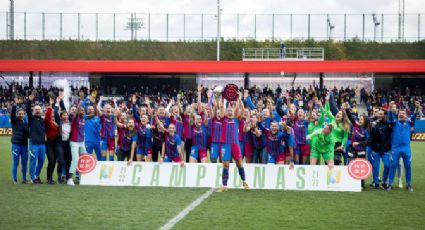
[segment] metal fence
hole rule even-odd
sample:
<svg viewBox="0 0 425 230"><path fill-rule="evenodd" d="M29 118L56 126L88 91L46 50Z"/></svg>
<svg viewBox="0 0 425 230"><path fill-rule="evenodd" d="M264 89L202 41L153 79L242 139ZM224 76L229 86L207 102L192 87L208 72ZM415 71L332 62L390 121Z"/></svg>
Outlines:
<svg viewBox="0 0 425 230"><path fill-rule="evenodd" d="M36 40L59 40L63 39L84 40L147 40L170 41L199 41L216 39L217 33L217 18L215 14L160 14L138 13L54 13L32 12L14 12L13 39ZM355 39L365 41L387 42L392 41L416 41L425 39L422 33L425 29L425 23L421 23L424 14L419 13L415 14L405 14L403 21L401 14L221 14L221 39L283 40L287 39L344 40ZM10 23L11 19L9 12L0 12L0 39L11 39Z"/></svg>
<svg viewBox="0 0 425 230"><path fill-rule="evenodd" d="M242 57L243 60L324 60L324 48L243 48Z"/></svg>

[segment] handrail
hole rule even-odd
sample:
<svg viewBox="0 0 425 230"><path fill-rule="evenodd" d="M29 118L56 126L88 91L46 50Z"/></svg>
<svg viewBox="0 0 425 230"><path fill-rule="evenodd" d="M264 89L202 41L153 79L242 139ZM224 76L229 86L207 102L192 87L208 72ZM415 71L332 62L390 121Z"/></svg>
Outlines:
<svg viewBox="0 0 425 230"><path fill-rule="evenodd" d="M252 60L324 60L324 48L317 48L314 47L310 48L243 48L242 59L247 61Z"/></svg>

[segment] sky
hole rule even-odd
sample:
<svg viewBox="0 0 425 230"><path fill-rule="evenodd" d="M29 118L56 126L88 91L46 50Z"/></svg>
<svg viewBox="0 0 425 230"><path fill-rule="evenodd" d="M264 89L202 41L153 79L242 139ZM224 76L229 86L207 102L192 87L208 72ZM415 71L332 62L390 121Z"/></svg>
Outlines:
<svg viewBox="0 0 425 230"><path fill-rule="evenodd" d="M62 38L69 39L78 39L78 17L76 13L92 13L80 15L80 39L108 39L129 40L132 32L125 28L131 13L135 11L144 24L143 28L138 32L137 39L172 40L188 40L213 39L216 35L216 23L215 14L217 10L216 0L103 0L15 0L15 34L17 38L36 39L42 39L42 12L46 12L44 39L58 39L60 35L59 11L64 13L62 20ZM319 40L331 37L335 39L344 39L344 32L348 38L363 38L362 18L361 14L366 13L364 39L380 39L382 34L382 38L387 41L396 39L398 35L398 0L253 0L221 0L222 16L222 37L227 38L248 38L260 40L275 38L281 39L298 38L305 39L308 35L308 25L307 14L323 14L311 16L311 27L310 36ZM425 38L425 0L405 0L406 4L405 11L407 15L405 21L405 36L409 39ZM6 37L6 12L9 8L9 0L1 0L0 5L0 39ZM378 13L378 21L382 21L381 14L385 14L383 31L379 25L375 32L371 13ZM335 28L331 33L328 29L327 14L332 14L328 17ZM116 15L114 37L113 14L105 13L122 13ZM100 13L96 34L96 17L94 13ZM358 15L348 15L345 27L343 13ZM26 28L24 24L24 14L18 12L28 12L26 18ZM418 13L422 13L420 25L418 29ZM289 14L300 14L293 17L291 27L291 19ZM167 14L175 14L169 15L167 27ZM202 19L200 14L206 14ZM273 16L271 14L284 14Z"/></svg>

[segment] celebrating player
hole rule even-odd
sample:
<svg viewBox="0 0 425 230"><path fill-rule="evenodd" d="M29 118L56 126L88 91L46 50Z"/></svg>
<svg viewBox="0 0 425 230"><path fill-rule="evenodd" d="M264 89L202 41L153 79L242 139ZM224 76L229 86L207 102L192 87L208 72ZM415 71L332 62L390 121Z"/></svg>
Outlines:
<svg viewBox="0 0 425 230"><path fill-rule="evenodd" d="M115 120L114 111L112 107L108 102L103 108L103 112L100 117L101 123L101 137L102 139L101 144L102 156L102 160L106 160L109 155L109 161L113 161L114 159L115 143ZM103 99L102 97L98 105L98 109L101 110L101 106Z"/></svg>
<svg viewBox="0 0 425 230"><path fill-rule="evenodd" d="M182 167L183 165L184 167L183 153L182 155L181 145L181 141L180 137L176 132L175 126L174 124L170 124L164 135L164 143L163 143L161 156L159 160L160 163L165 162L173 162L180 163ZM160 126L162 125L161 123Z"/></svg>
<svg viewBox="0 0 425 230"><path fill-rule="evenodd" d="M101 121L98 115L99 115L99 111L97 108L95 98L92 96L88 96L88 98L91 103L91 105L86 105L87 114L85 117L85 144L87 152L87 153L92 154L94 150L96 157L98 161L102 161L103 160L101 150L101 139L100 135L101 131Z"/></svg>
<svg viewBox="0 0 425 230"><path fill-rule="evenodd" d="M197 163L199 158L202 163L206 163L208 159L207 158L207 130L206 125L208 124L202 124L202 119L200 115L195 115L195 124L191 126L192 142L193 140L190 155L190 162L193 163ZM208 119L205 119L204 123L208 123Z"/></svg>
<svg viewBox="0 0 425 230"><path fill-rule="evenodd" d="M333 168L334 164L334 146L335 144L333 138L332 132L333 126L330 124L326 124L323 129L317 130L311 134L307 135L307 139L311 140L311 144L310 165L316 165L321 156L323 158L329 168Z"/></svg>
<svg viewBox="0 0 425 230"><path fill-rule="evenodd" d="M85 137L85 118L84 120L85 111L82 105L81 101L78 106L75 114L72 119L71 128L70 147L71 149L72 159L69 171L69 175L68 177L67 184L74 187L74 182L72 178L76 171L79 155L86 153L85 145L84 141Z"/></svg>
<svg viewBox="0 0 425 230"><path fill-rule="evenodd" d="M133 119L128 119L124 130L124 134L122 138L122 142L119 149L118 157L118 161L123 161L127 159L129 165L132 163L137 144L137 137L138 139L137 131L135 128L135 124Z"/></svg>
<svg viewBox="0 0 425 230"><path fill-rule="evenodd" d="M229 176L229 164L232 158L235 160L241 180L242 180L244 189L247 190L249 189L245 176L245 172L242 161L242 158L239 146L238 129L237 119L234 117L238 117L238 115L235 116L235 112L241 113L241 106L242 102L239 96L238 101L235 106L229 106L226 110L226 114L223 118L223 123L222 138L221 136L222 143L221 148L223 168L222 175L222 187L217 192L223 192L227 191L227 184ZM221 113L224 109L222 103L219 109L220 109Z"/></svg>

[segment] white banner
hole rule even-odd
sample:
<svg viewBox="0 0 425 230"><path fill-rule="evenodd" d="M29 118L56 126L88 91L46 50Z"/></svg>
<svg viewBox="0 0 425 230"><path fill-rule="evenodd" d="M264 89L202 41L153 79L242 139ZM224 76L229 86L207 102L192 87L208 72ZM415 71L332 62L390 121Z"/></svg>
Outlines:
<svg viewBox="0 0 425 230"><path fill-rule="evenodd" d="M148 186L171 187L220 187L222 182L222 164L204 163L195 163L187 164L183 167L176 163L165 163L161 164L155 163L133 162L132 166L127 166L126 162L98 162L94 170L81 176L81 185L124 186ZM323 166L300 165L291 170L288 165L254 164L245 164L244 166L247 184L253 189L301 190L328 191L342 191L361 192L361 181L353 178L348 174L347 166L336 166L330 171L327 166ZM242 188L242 182L235 164L230 164L229 174L228 188Z"/></svg>

